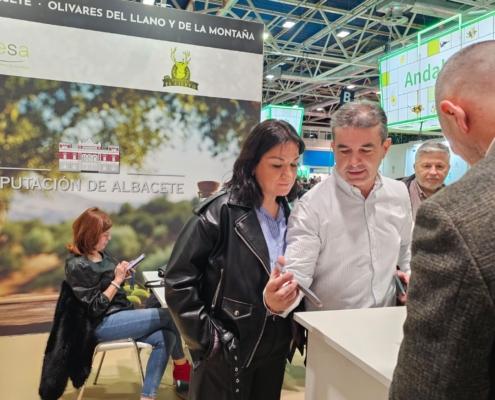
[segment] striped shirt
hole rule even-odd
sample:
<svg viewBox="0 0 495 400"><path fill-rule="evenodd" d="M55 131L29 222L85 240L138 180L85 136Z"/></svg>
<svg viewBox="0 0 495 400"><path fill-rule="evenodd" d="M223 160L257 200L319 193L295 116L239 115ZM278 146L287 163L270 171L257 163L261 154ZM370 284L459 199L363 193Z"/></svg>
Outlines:
<svg viewBox="0 0 495 400"><path fill-rule="evenodd" d="M286 247L286 234L287 228L283 205L280 204L276 218L274 219L266 209L262 206L259 208L255 208L256 213L261 226L266 243L269 251L270 261L270 270L273 270L274 264L277 260L278 256L284 254Z"/></svg>
<svg viewBox="0 0 495 400"><path fill-rule="evenodd" d="M394 275L397 265L405 272L409 273L410 247L413 226L410 200L406 186L401 182L377 175L374 187L368 197L364 198L359 190L342 179L334 168L331 176L311 190L296 203L289 218L285 258L287 269L294 273L297 280L315 293L323 303L323 307L319 309L307 299L305 304L308 311L317 310L335 310L391 306L396 304L396 296ZM285 316L297 305L298 302L281 315Z"/></svg>

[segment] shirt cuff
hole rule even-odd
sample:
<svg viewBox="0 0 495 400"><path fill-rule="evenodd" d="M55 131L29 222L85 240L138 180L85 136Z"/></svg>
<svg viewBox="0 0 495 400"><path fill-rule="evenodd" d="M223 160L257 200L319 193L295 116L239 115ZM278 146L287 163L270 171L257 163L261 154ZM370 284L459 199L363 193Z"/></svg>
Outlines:
<svg viewBox="0 0 495 400"><path fill-rule="evenodd" d="M405 264L407 265L399 265L400 270L405 273L410 274L411 274L410 264Z"/></svg>

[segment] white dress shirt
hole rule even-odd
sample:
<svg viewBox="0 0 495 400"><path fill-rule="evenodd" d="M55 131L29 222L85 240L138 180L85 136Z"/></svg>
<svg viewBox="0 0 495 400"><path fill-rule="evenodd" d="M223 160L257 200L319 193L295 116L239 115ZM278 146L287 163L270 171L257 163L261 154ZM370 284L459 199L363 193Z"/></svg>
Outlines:
<svg viewBox="0 0 495 400"><path fill-rule="evenodd" d="M306 310L334 310L392 306L396 305L396 289L394 275L397 264L402 271L409 273L410 251L413 224L410 201L406 186L401 182L378 175L374 187L366 200L360 191L342 179L334 168L332 175L312 189L296 202L289 219L287 237L287 247L285 255L286 268L293 273L299 282L313 291L323 303L323 308L318 308L306 298ZM286 316L301 301L299 300L281 315Z"/></svg>

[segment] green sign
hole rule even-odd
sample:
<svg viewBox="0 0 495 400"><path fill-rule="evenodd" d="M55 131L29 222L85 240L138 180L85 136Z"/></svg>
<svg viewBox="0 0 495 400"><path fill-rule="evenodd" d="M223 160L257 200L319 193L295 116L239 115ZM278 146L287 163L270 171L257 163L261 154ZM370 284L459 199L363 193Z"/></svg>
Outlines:
<svg viewBox="0 0 495 400"><path fill-rule="evenodd" d="M283 120L291 124L295 129L299 136L301 136L302 130L302 125L304 114L304 107L292 107L277 105L268 105L262 109L261 114L261 121L268 119L276 119Z"/></svg>
<svg viewBox="0 0 495 400"><path fill-rule="evenodd" d="M474 43L495 39L495 11L473 21L463 24L461 14L439 23L418 33L418 39L417 43L404 49L386 56L379 60L381 99L382 106L387 114L389 127L412 131L425 131L441 129L438 121L435 102L435 83L439 72L446 61L454 54L462 48ZM440 28L455 21L457 26L443 32ZM440 30L439 34L429 38L424 38L425 33L435 30Z"/></svg>

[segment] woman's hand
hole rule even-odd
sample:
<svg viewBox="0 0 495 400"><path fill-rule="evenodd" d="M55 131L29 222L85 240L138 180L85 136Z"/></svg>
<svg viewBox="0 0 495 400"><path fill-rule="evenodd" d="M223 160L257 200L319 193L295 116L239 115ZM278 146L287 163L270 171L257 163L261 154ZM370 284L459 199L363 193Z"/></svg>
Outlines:
<svg viewBox="0 0 495 400"><path fill-rule="evenodd" d="M117 265L114 271L115 276L114 281L119 285L121 285L124 281L127 275L131 271L126 271L127 267L130 263L126 261L123 261Z"/></svg>
<svg viewBox="0 0 495 400"><path fill-rule="evenodd" d="M299 297L299 291L297 281L293 279L293 273L288 272L282 275L277 268L273 268L268 282L265 289L265 304L270 311L277 314L282 313L292 305ZM283 267L285 264L284 256L279 256L277 260Z"/></svg>

